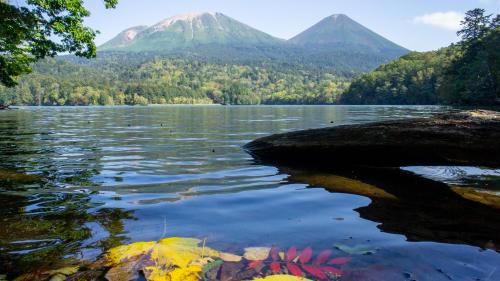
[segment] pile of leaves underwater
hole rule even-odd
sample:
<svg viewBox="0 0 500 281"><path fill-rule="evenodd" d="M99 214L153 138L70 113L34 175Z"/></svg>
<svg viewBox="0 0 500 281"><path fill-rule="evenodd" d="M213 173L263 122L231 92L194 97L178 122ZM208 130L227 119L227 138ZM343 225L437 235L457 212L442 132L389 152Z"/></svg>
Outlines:
<svg viewBox="0 0 500 281"><path fill-rule="evenodd" d="M227 281L253 280L264 281L297 281L320 280L339 280L343 273L341 267L351 260L346 257L331 257L333 251L325 250L314 256L312 248L308 247L300 251L294 247L289 248L286 252L274 247L258 247L246 248L243 256L218 251L205 246L205 242L198 239L173 237L163 239L157 242L138 242L113 248L97 261L89 265L78 267L68 267L57 270L27 274L19 277L15 281L38 280L60 281L93 280L126 281L137 280L160 281L196 281L200 280Z"/></svg>

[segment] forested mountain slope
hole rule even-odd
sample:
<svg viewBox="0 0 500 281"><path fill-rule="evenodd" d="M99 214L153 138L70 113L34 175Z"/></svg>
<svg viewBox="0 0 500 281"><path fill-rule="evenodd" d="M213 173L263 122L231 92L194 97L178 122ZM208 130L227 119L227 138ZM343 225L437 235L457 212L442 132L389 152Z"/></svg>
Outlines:
<svg viewBox="0 0 500 281"><path fill-rule="evenodd" d="M348 79L317 67L271 63L221 63L216 61L182 57L171 57L137 54L106 53L93 60L78 59L74 57L68 57L44 60L36 65L33 73L22 77L17 87L0 89L0 104L35 105L83 105L162 104L217 103L234 104L315 104L334 103L338 97L348 86Z"/></svg>
<svg viewBox="0 0 500 281"><path fill-rule="evenodd" d="M495 17L484 15L484 10L476 9L468 12L461 31L462 41L457 44L437 51L422 53L411 53L397 60L381 66L374 71L356 78L341 99L341 103L354 104L441 104L494 106L500 104L500 15Z"/></svg>

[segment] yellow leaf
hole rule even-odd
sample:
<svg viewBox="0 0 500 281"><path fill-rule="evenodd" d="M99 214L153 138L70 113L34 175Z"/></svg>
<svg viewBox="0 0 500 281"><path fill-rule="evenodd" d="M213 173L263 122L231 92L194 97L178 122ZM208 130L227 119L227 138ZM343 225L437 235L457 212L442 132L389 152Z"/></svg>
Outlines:
<svg viewBox="0 0 500 281"><path fill-rule="evenodd" d="M312 280L301 277L298 277L290 275L272 275L267 277L251 280L254 281L312 281Z"/></svg>
<svg viewBox="0 0 500 281"><path fill-rule="evenodd" d="M245 248L244 258L248 260L253 260L251 261L258 260L266 260L269 255L269 253L271 249L267 247L248 247L250 248Z"/></svg>
<svg viewBox="0 0 500 281"><path fill-rule="evenodd" d="M68 276L69 276L77 272L78 272L79 268L78 266L68 266L70 267L59 268L61 269L52 270L41 272L35 272L22 275L13 280L18 281L25 281L38 280L61 281L66 280ZM2 280L0 277L0 281Z"/></svg>
<svg viewBox="0 0 500 281"><path fill-rule="evenodd" d="M240 262L242 259L242 257L234 254L221 252L220 254L220 258L224 261L229 262Z"/></svg>
<svg viewBox="0 0 500 281"><path fill-rule="evenodd" d="M78 272L79 268L78 266L75 266L71 267L66 267L55 270L48 271L47 273L51 275L61 274L64 275L68 276L73 274L77 272Z"/></svg>
<svg viewBox="0 0 500 281"><path fill-rule="evenodd" d="M285 252L279 252L279 256L281 260L285 261Z"/></svg>
<svg viewBox="0 0 500 281"><path fill-rule="evenodd" d="M197 239L173 237L164 239L157 242L139 242L114 248L109 251L107 255L108 265L112 267L105 277L111 281L121 281L136 276L138 271L142 270L145 276L148 281L197 281L204 265L213 260L209 257L220 257L219 252L207 247L200 247L201 240Z"/></svg>
<svg viewBox="0 0 500 281"><path fill-rule="evenodd" d="M163 278L162 277L161 275L155 276L151 279L147 279L149 280L156 281L197 281L199 280L199 276L202 271L202 267L198 266L189 266L191 267L183 268L177 268L170 272L167 279Z"/></svg>
<svg viewBox="0 0 500 281"><path fill-rule="evenodd" d="M122 260L136 256L145 254L148 251L157 243L155 242L138 242L127 245L119 246L114 248L109 251L107 255L107 259L111 265L120 263Z"/></svg>
<svg viewBox="0 0 500 281"><path fill-rule="evenodd" d="M59 273L54 275L50 278L50 280L48 281L65 281L67 278L67 276L63 274Z"/></svg>

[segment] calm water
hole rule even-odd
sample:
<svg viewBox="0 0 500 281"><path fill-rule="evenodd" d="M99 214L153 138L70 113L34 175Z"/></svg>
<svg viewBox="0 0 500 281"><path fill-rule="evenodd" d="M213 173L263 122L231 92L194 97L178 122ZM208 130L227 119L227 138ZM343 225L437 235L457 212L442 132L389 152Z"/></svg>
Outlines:
<svg viewBox="0 0 500 281"><path fill-rule="evenodd" d="M180 106L176 107L137 107L29 108L0 112L0 222L0 272L11 276L43 266L49 267L65 259L93 259L110 247L129 242L157 240L163 237L176 236L206 238L210 246L241 254L242 249L248 246L311 247L316 250L351 247L366 250L347 253L334 249L341 255L352 255L352 262L347 266L354 271L344 280L500 280L500 254L496 251L500 218L497 210L484 208L480 211L491 215L493 221L483 221L473 213L463 229L456 230L450 226L438 227L441 213L422 213L438 220L423 231L412 231L412 220L421 221L420 211L396 220L405 207L395 206L385 209L384 202L360 195L331 192L309 179L315 179L315 172L307 171L308 177L298 177L282 167L257 165L241 147L253 139L270 134L302 129L431 115L448 109L436 107L324 106L225 107L221 106ZM499 170L411 167L406 169L441 182L466 185L468 179L477 188L488 188L497 193ZM371 217L367 206L383 208L386 213Z"/></svg>

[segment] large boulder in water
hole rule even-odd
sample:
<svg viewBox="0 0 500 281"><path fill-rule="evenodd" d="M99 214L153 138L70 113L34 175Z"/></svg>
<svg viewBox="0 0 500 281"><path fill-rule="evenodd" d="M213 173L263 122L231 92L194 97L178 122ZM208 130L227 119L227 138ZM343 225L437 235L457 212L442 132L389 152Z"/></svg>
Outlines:
<svg viewBox="0 0 500 281"><path fill-rule="evenodd" d="M274 135L258 139L245 145L245 149L255 158L264 162L277 163L283 163L312 164L334 166L367 166L390 167L426 165L451 165L500 167L500 112L481 110L462 111L439 114L429 118L420 118L380 122L356 125L346 125L327 128L307 130Z"/></svg>

